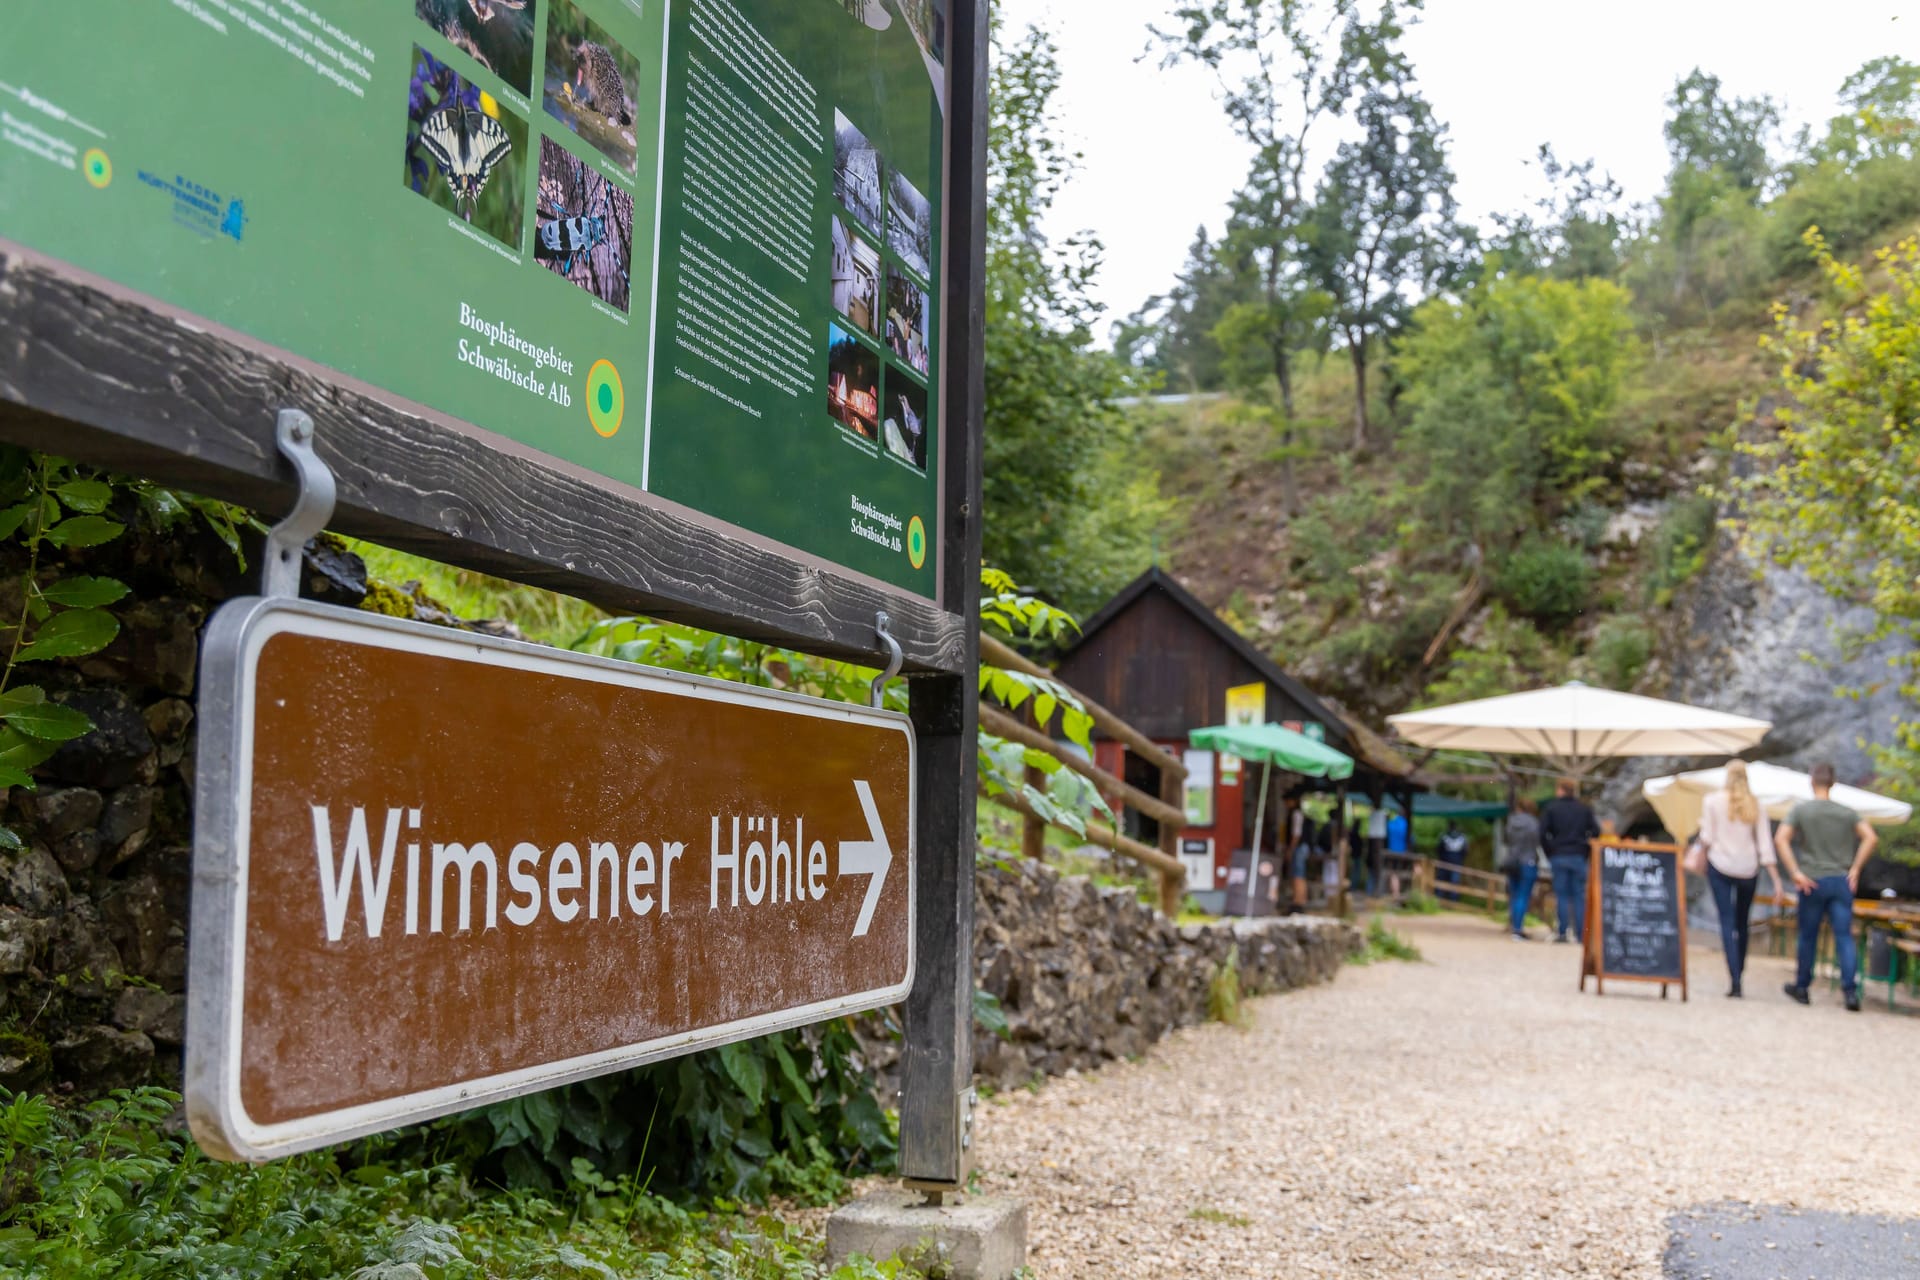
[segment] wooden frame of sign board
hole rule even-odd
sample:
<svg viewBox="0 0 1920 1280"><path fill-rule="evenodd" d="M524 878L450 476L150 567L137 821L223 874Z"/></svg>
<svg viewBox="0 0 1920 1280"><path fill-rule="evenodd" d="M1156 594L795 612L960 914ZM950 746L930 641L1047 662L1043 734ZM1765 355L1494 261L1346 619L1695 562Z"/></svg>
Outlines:
<svg viewBox="0 0 1920 1280"><path fill-rule="evenodd" d="M312 417L315 447L339 485L332 529L437 560L582 598L594 604L878 666L889 656L874 626L883 611L903 654L917 745L915 984L906 1001L900 1167L907 1179L938 1188L964 1185L971 1161L973 836L978 640L975 611L980 544L988 34L988 0L955 0L948 33L943 328L937 600L914 595L685 510L494 444L423 409L21 245L0 234L0 440L236 502L273 519L290 508L297 493L295 470L276 450L276 417L287 408Z"/></svg>
<svg viewBox="0 0 1920 1280"><path fill-rule="evenodd" d="M1587 890L1586 937L1582 946L1582 964L1579 989L1584 992L1588 976L1594 977L1596 994L1604 995L1604 984L1607 979L1659 984L1662 999L1667 998L1669 986L1679 985L1683 1002L1688 1001L1686 879L1682 847L1676 844L1617 838L1597 838L1590 842L1590 862ZM1602 884L1602 851L1606 848L1630 849L1672 856L1673 860L1678 926L1679 975L1666 977L1612 972L1604 968L1604 928Z"/></svg>

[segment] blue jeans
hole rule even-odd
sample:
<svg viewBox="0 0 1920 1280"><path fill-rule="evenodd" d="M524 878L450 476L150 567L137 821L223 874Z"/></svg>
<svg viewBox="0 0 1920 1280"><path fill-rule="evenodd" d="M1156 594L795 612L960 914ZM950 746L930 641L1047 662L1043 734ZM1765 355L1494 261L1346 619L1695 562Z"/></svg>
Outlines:
<svg viewBox="0 0 1920 1280"><path fill-rule="evenodd" d="M1857 990L1857 950L1853 932L1853 890L1844 874L1817 878L1813 892L1800 892L1798 908L1798 947L1796 985L1805 990L1812 982L1820 926L1823 920L1829 921L1833 932L1843 991L1851 997Z"/></svg>
<svg viewBox="0 0 1920 1280"><path fill-rule="evenodd" d="M1515 934L1523 933L1526 914L1538 876L1539 870L1536 859L1529 859L1523 865L1508 873L1508 881L1510 901L1510 931Z"/></svg>
<svg viewBox="0 0 1920 1280"><path fill-rule="evenodd" d="M1557 855L1550 858L1551 877L1556 903L1558 934L1584 941L1586 906L1585 900L1589 876L1589 858L1585 855Z"/></svg>
<svg viewBox="0 0 1920 1280"><path fill-rule="evenodd" d="M1758 881L1757 875L1745 879L1726 876L1709 862L1706 877L1714 900L1719 921L1724 954L1733 987L1740 987L1750 939L1750 913Z"/></svg>

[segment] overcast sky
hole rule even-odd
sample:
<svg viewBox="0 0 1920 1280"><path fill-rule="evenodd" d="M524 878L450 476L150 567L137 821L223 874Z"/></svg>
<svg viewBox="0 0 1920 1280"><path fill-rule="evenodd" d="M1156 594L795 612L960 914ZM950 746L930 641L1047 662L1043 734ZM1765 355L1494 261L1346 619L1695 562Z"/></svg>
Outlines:
<svg viewBox="0 0 1920 1280"><path fill-rule="evenodd" d="M1823 122L1837 111L1836 91L1845 77L1870 57L1894 54L1920 61L1920 5L1906 0L1428 0L1425 17L1406 39L1421 87L1450 131L1450 151L1463 215L1485 228L1489 212L1523 209L1545 190L1532 158L1544 141L1565 161L1596 157L1636 203L1654 197L1662 187L1667 163L1662 132L1665 99L1677 79L1698 65L1719 76L1735 96L1769 94L1782 104L1788 138L1804 123ZM1095 293L1115 320L1169 286L1198 225L1220 230L1227 201L1245 174L1247 151L1234 137L1218 105L1213 77L1190 66L1163 72L1156 56L1141 60L1149 24L1163 19L1175 0L996 0L1010 28L1037 22L1055 34L1065 80L1058 101L1068 142L1084 154L1082 169L1057 202L1052 231L1093 230L1106 244L1106 264Z"/></svg>

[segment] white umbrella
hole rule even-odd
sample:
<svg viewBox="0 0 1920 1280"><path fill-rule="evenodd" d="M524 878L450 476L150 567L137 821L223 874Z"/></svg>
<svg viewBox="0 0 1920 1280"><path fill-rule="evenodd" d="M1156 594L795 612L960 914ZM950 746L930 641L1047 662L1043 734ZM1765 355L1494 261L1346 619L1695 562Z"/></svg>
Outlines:
<svg viewBox="0 0 1920 1280"><path fill-rule="evenodd" d="M1725 786L1725 768L1721 767L1651 779L1642 785L1644 793L1669 833L1682 840L1698 829L1704 798ZM1806 773L1759 762L1747 764L1749 784L1771 820L1784 819L1797 802L1812 799L1812 782ZM1848 785L1835 785L1830 798L1854 810L1873 825L1898 825L1911 819L1912 805Z"/></svg>
<svg viewBox="0 0 1920 1280"><path fill-rule="evenodd" d="M1387 717L1404 741L1424 747L1539 756L1570 773L1581 773L1599 759L1608 757L1734 755L1760 741L1771 727L1771 722L1621 692L1594 688L1575 682L1553 688L1495 697Z"/></svg>

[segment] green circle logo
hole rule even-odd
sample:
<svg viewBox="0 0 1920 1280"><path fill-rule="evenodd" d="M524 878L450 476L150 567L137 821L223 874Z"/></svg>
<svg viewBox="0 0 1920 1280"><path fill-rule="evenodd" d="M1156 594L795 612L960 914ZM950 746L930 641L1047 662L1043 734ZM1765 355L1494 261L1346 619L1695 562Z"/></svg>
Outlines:
<svg viewBox="0 0 1920 1280"><path fill-rule="evenodd" d="M925 527L920 517L914 515L908 524L906 547L907 556L912 567L917 570L923 567L927 554L927 540Z"/></svg>
<svg viewBox="0 0 1920 1280"><path fill-rule="evenodd" d="M87 150L83 157L82 168L87 181L97 189L105 189L112 181L112 167L110 159L104 151L97 148Z"/></svg>
<svg viewBox="0 0 1920 1280"><path fill-rule="evenodd" d="M620 428L624 412L624 392L617 369L610 361L602 359L595 362L589 370L586 386L587 409L590 423L597 434L604 438L612 438Z"/></svg>

